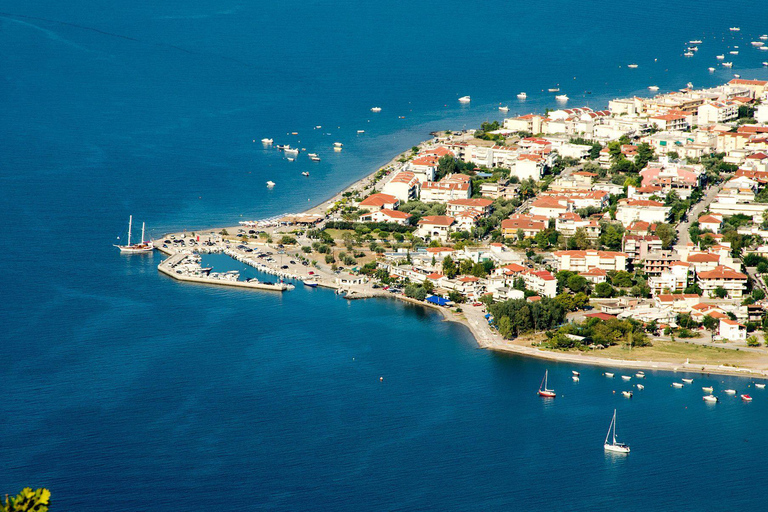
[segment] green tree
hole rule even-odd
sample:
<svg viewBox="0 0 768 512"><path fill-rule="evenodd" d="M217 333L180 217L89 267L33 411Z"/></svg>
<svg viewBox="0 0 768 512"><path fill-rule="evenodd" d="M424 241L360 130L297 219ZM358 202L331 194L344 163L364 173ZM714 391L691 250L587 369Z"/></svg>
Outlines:
<svg viewBox="0 0 768 512"><path fill-rule="evenodd" d="M623 288L630 287L634 284L632 279L632 275L628 272L624 271L618 271L613 275L611 279L611 283L615 286Z"/></svg>
<svg viewBox="0 0 768 512"><path fill-rule="evenodd" d="M443 260L442 265L442 271L444 275L450 279L455 278L458 272L457 266L453 260L450 256L446 256Z"/></svg>
<svg viewBox="0 0 768 512"><path fill-rule="evenodd" d="M756 347L760 346L760 344L756 336L752 335L747 338L746 341L747 346L752 347Z"/></svg>
<svg viewBox="0 0 768 512"><path fill-rule="evenodd" d="M607 298L612 297L615 291L611 285L606 282L601 282L596 285L594 289L595 295L600 298Z"/></svg>
<svg viewBox="0 0 768 512"><path fill-rule="evenodd" d="M13 497L5 496L5 500L0 503L0 512L47 512L49 509L51 493L48 489L40 488L33 491L31 488L24 488L17 496Z"/></svg>
<svg viewBox="0 0 768 512"><path fill-rule="evenodd" d="M583 276L577 275L573 275L568 278L567 285L569 289L576 293L583 291L587 285L587 280Z"/></svg>
<svg viewBox="0 0 768 512"><path fill-rule="evenodd" d="M702 320L702 326L711 331L715 331L719 326L719 321L716 319L708 315L706 315Z"/></svg>
<svg viewBox="0 0 768 512"><path fill-rule="evenodd" d="M661 240L663 249L668 249L675 241L677 237L677 232L674 226L670 224L665 223L657 224L656 234Z"/></svg>
<svg viewBox="0 0 768 512"><path fill-rule="evenodd" d="M498 329L501 336L508 339L513 337L514 333L511 320L508 316L503 316L499 321Z"/></svg>
<svg viewBox="0 0 768 512"><path fill-rule="evenodd" d="M719 286L715 288L714 293L717 298L725 298L728 294L727 290L720 286Z"/></svg>
<svg viewBox="0 0 768 512"><path fill-rule="evenodd" d="M584 228L578 228L570 241L573 245L575 249L582 250L586 249L590 246L590 242L587 236L586 232Z"/></svg>
<svg viewBox="0 0 768 512"><path fill-rule="evenodd" d="M759 288L755 288L752 292L752 298L756 301L763 300L765 297L765 292Z"/></svg>
<svg viewBox="0 0 768 512"><path fill-rule="evenodd" d="M427 279L422 285L422 286L427 293L430 294L434 293L434 285L431 280Z"/></svg>

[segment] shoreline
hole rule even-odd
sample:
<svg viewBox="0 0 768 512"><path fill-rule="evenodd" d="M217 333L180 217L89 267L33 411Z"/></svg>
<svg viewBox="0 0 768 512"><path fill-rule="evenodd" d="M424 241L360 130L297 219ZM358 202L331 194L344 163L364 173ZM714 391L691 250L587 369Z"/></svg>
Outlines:
<svg viewBox="0 0 768 512"><path fill-rule="evenodd" d="M442 312L444 320L461 324L469 330L478 348L497 352L558 362L565 362L582 365L655 371L680 372L703 374L715 374L751 378L768 379L768 364L764 369L753 366L731 366L707 364L679 363L638 359L628 360L596 356L573 352L560 352L544 350L530 346L519 345L504 339L486 323L481 311L470 305L462 305L462 313L457 313L449 309L400 295L394 295L365 287L320 281L318 286L338 292L345 289L348 293L347 300L356 300L372 298L391 298L414 305ZM296 214L323 214L337 201L343 198L346 192L365 189L380 170L390 168L394 171L399 159L409 154L409 149L399 153L375 170L354 181L349 185L320 203ZM240 225L235 226L219 227L188 231L193 233L197 231L216 232L227 229L241 229ZM173 252L156 247L162 253L169 257ZM160 238L164 238L182 232L168 232ZM302 276L294 275L289 278L301 280ZM424 139L417 145L422 145L430 139ZM186 228L183 233L188 234Z"/></svg>

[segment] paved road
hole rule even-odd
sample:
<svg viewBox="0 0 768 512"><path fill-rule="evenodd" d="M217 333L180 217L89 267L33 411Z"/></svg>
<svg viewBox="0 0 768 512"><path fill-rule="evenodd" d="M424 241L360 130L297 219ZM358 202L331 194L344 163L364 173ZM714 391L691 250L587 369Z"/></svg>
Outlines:
<svg viewBox="0 0 768 512"><path fill-rule="evenodd" d="M706 194L699 203L695 204L687 214L687 220L680 223L677 226L678 239L673 248L683 247L689 243L690 241L689 229L692 223L697 220L702 212L708 207L722 187L722 184L709 188Z"/></svg>
<svg viewBox="0 0 768 512"><path fill-rule="evenodd" d="M766 296L768 296L768 286L765 282L760 276L757 271L757 267L745 267L747 273L752 282L756 284L761 290L766 293Z"/></svg>

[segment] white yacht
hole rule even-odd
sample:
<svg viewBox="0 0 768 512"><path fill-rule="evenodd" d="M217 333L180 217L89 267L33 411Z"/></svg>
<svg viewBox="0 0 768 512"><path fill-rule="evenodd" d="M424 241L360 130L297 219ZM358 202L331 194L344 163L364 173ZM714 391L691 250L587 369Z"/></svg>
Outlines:
<svg viewBox="0 0 768 512"><path fill-rule="evenodd" d="M613 378L614 377L614 373L609 372L605 372L604 375L609 378Z"/></svg>
<svg viewBox="0 0 768 512"><path fill-rule="evenodd" d="M727 389L722 391L725 393L730 395L734 395L738 392L735 390L731 389Z"/></svg>
<svg viewBox="0 0 768 512"><path fill-rule="evenodd" d="M738 49L733 51L728 52L732 55L738 55L739 53Z"/></svg>
<svg viewBox="0 0 768 512"><path fill-rule="evenodd" d="M564 94L555 96L556 101L566 102L569 100L568 96Z"/></svg>
<svg viewBox="0 0 768 512"><path fill-rule="evenodd" d="M717 403L719 401L717 397L713 395L709 394L711 395L707 395L703 396L703 400L707 402L713 403Z"/></svg>
<svg viewBox="0 0 768 512"><path fill-rule="evenodd" d="M768 46L763 46L759 48L759 50L764 51L768 51Z"/></svg>
<svg viewBox="0 0 768 512"><path fill-rule="evenodd" d="M141 242L139 243L131 244L132 226L132 215L129 215L129 222L127 245L113 245L119 249L121 253L148 253L153 251L154 247L152 240L145 242L144 238L145 236L145 224L142 222L142 229Z"/></svg>
<svg viewBox="0 0 768 512"><path fill-rule="evenodd" d="M682 379L682 383L683 382L687 384L691 384L693 381L693 379L685 378Z"/></svg>
<svg viewBox="0 0 768 512"><path fill-rule="evenodd" d="M272 181L267 181L266 184L268 188L273 188L275 185L276 184Z"/></svg>
<svg viewBox="0 0 768 512"><path fill-rule="evenodd" d="M703 41L701 40L693 40L689 41L689 44L697 45L698 44L702 44Z"/></svg>
<svg viewBox="0 0 768 512"><path fill-rule="evenodd" d="M315 153L308 153L307 156L310 158L319 156Z"/></svg>
<svg viewBox="0 0 768 512"><path fill-rule="evenodd" d="M631 380L631 376L626 375L622 375L621 378L626 381L627 381Z"/></svg>
<svg viewBox="0 0 768 512"><path fill-rule="evenodd" d="M471 97L469 96L464 96L462 97L461 97L457 100L461 103L470 103L471 99Z"/></svg>
<svg viewBox="0 0 768 512"><path fill-rule="evenodd" d="M260 140L262 141L261 142L266 145L270 145L274 142L272 138L264 138Z"/></svg>
<svg viewBox="0 0 768 512"><path fill-rule="evenodd" d="M343 147L343 143L338 142L334 142L334 147L338 147L339 148Z"/></svg>
<svg viewBox="0 0 768 512"><path fill-rule="evenodd" d="M550 88L549 87L548 92L559 92L560 90L559 86L554 88Z"/></svg>
<svg viewBox="0 0 768 512"><path fill-rule="evenodd" d="M525 92L521 92L517 94L517 98L520 99L526 99L527 97L527 93Z"/></svg>
<svg viewBox="0 0 768 512"><path fill-rule="evenodd" d="M672 383L672 387L677 388L682 388L683 386L683 384L682 383L674 382Z"/></svg>
<svg viewBox="0 0 768 512"><path fill-rule="evenodd" d="M723 62L722 65L723 67L727 67L729 68L733 66L733 63L731 62Z"/></svg>
<svg viewBox="0 0 768 512"><path fill-rule="evenodd" d="M756 383L755 386L756 388L761 389L765 389L766 385L767 384L761 383Z"/></svg>
<svg viewBox="0 0 768 512"><path fill-rule="evenodd" d="M725 59L725 55L723 54L719 55L717 55L716 58L718 60L723 60Z"/></svg>
<svg viewBox="0 0 768 512"><path fill-rule="evenodd" d="M298 155L300 150L297 148L293 148L287 147L283 150L287 156L292 156L294 157Z"/></svg>
<svg viewBox="0 0 768 512"><path fill-rule="evenodd" d="M768 34L764 34L759 37L759 39L764 41L767 40L768 40Z"/></svg>
<svg viewBox="0 0 768 512"><path fill-rule="evenodd" d="M302 175L306 177L309 177L310 175L310 173L306 171L302 172Z"/></svg>
<svg viewBox="0 0 768 512"><path fill-rule="evenodd" d="M627 68L634 69L638 68L638 64L628 64Z"/></svg>
<svg viewBox="0 0 768 512"><path fill-rule="evenodd" d="M763 63L762 61L762 65L768 67L768 61L764 61Z"/></svg>
<svg viewBox="0 0 768 512"><path fill-rule="evenodd" d="M703 389L702 390L707 393L712 394L714 389L713 386L705 386L701 388Z"/></svg>
<svg viewBox="0 0 768 512"><path fill-rule="evenodd" d="M371 112L378 113L382 111L382 108L380 107L372 107L370 110Z"/></svg>
<svg viewBox="0 0 768 512"><path fill-rule="evenodd" d="M695 54L694 53L689 51L682 54L686 57L691 57Z"/></svg>
<svg viewBox="0 0 768 512"><path fill-rule="evenodd" d="M659 87L654 85L650 86L648 86L648 88L650 91L654 91L654 92L659 90Z"/></svg>
<svg viewBox="0 0 768 512"><path fill-rule="evenodd" d="M509 111L509 107L507 106L498 106L499 110L503 112L507 112Z"/></svg>
<svg viewBox="0 0 768 512"><path fill-rule="evenodd" d="M763 44L766 44L761 41L754 41L750 43L752 44L750 45L757 47L761 47L765 45Z"/></svg>
<svg viewBox="0 0 768 512"><path fill-rule="evenodd" d="M309 155L310 160L314 162L320 162L321 160L319 156L315 154L310 156Z"/></svg>
<svg viewBox="0 0 768 512"><path fill-rule="evenodd" d="M644 385L640 384L636 384L636 386L638 390L642 390L644 389Z"/></svg>
<svg viewBox="0 0 768 512"><path fill-rule="evenodd" d="M708 70L710 72L714 72L715 70L715 68L713 67L709 67Z"/></svg>
<svg viewBox="0 0 768 512"><path fill-rule="evenodd" d="M740 29L739 27L730 27L730 29L729 30L733 32L737 32L741 30Z"/></svg>
<svg viewBox="0 0 768 512"><path fill-rule="evenodd" d="M631 391L622 391L622 395L626 398L632 398L633 394L633 392Z"/></svg>
<svg viewBox="0 0 768 512"><path fill-rule="evenodd" d="M606 437L604 443L604 450L616 453L626 454L630 453L630 447L624 443L620 443L616 441L616 410L614 410L614 414Z"/></svg>

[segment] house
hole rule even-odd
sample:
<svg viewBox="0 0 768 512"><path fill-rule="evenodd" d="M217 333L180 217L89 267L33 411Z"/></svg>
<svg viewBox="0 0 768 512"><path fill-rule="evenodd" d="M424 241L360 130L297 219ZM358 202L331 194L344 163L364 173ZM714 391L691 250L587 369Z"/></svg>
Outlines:
<svg viewBox="0 0 768 512"><path fill-rule="evenodd" d="M583 229L588 239L593 240L599 238L600 232L600 226L597 221L584 219L574 212L568 212L560 215L556 220L556 225L555 229L563 235L569 237L574 235L579 229Z"/></svg>
<svg viewBox="0 0 768 512"><path fill-rule="evenodd" d="M374 211L383 209L396 210L400 203L400 200L395 196L383 193L375 193L361 201L358 206L360 210Z"/></svg>
<svg viewBox="0 0 768 512"><path fill-rule="evenodd" d="M667 114L656 115L649 118L650 125L655 125L658 129L666 131L684 131L689 127L687 115L667 113Z"/></svg>
<svg viewBox="0 0 768 512"><path fill-rule="evenodd" d="M662 241L657 235L635 235L625 233L622 242L622 251L625 252L630 260L639 259L644 259L648 253L660 251L662 250Z"/></svg>
<svg viewBox="0 0 768 512"><path fill-rule="evenodd" d="M447 240L452 227L455 223L455 219L448 216L441 216L426 216L419 220L416 235L425 238Z"/></svg>
<svg viewBox="0 0 768 512"><path fill-rule="evenodd" d="M555 266L558 270L568 270L576 272L582 272L587 271L593 268L599 268L607 271L612 270L626 270L627 254L621 252L588 250L567 250L563 251L555 251L553 254L555 258Z"/></svg>
<svg viewBox="0 0 768 512"><path fill-rule="evenodd" d="M545 160L541 155L533 154L520 154L517 159L514 166L511 170L511 175L518 177L520 181L524 181L530 179L537 181L541 180L545 167Z"/></svg>
<svg viewBox="0 0 768 512"><path fill-rule="evenodd" d="M456 199L448 201L446 213L451 216L471 210L477 211L482 217L484 217L490 214L493 201L489 199L481 198L471 198L467 199Z"/></svg>
<svg viewBox="0 0 768 512"><path fill-rule="evenodd" d="M737 342L741 342L746 341L747 333L746 326L736 321L726 318L721 318L719 322L718 334L718 338L726 341Z"/></svg>
<svg viewBox="0 0 768 512"><path fill-rule="evenodd" d="M708 230L718 234L723 223L723 219L722 215L702 215L698 220L699 226L701 230Z"/></svg>
<svg viewBox="0 0 768 512"><path fill-rule="evenodd" d="M579 275L586 278L590 282L594 284L602 283L607 281L607 272L600 268L592 268L592 269L585 271L580 272Z"/></svg>
<svg viewBox="0 0 768 512"><path fill-rule="evenodd" d="M657 224L653 224L640 220L638 220L633 222L626 228L626 232L633 235L642 235L655 233Z"/></svg>
<svg viewBox="0 0 768 512"><path fill-rule="evenodd" d="M643 261L643 272L648 276L660 276L665 270L669 270L673 264L680 261L680 257L676 252L670 251L656 251L647 253Z"/></svg>
<svg viewBox="0 0 768 512"><path fill-rule="evenodd" d="M678 261L676 262L671 262L669 267L657 275L649 276L647 283L651 290L652 296L656 297L660 295L669 294L675 292L682 292L688 285L688 280L690 264Z"/></svg>
<svg viewBox="0 0 768 512"><path fill-rule="evenodd" d="M546 117L534 114L529 114L513 118L508 118L503 120L503 127L510 130L524 132L534 133L534 134L543 132L543 125L546 121Z"/></svg>
<svg viewBox="0 0 768 512"><path fill-rule="evenodd" d="M545 270L538 271L530 269L525 269L521 274L527 289L536 293L540 296L554 298L557 294L557 280L551 273Z"/></svg>
<svg viewBox="0 0 768 512"><path fill-rule="evenodd" d="M419 181L413 172L401 171L394 175L390 181L386 183L382 189L383 193L393 196L404 202L414 199L419 198Z"/></svg>
<svg viewBox="0 0 768 512"><path fill-rule="evenodd" d="M639 172L642 179L641 187L646 187L657 186L662 188L658 196L664 196L674 190L680 198L687 199L692 194L693 190L701 188L704 174L703 167L699 165L693 166L686 166L674 164L670 164L666 161L666 157L663 157L664 162L650 164L644 169Z"/></svg>
<svg viewBox="0 0 768 512"><path fill-rule="evenodd" d="M357 275L346 273L341 273L336 276L335 280L337 284L344 285L362 285L365 281L365 276L361 275Z"/></svg>
<svg viewBox="0 0 768 512"><path fill-rule="evenodd" d="M407 170L413 173L420 182L433 181L436 175L439 158L437 155L423 155L425 156L420 156L407 163Z"/></svg>
<svg viewBox="0 0 768 512"><path fill-rule="evenodd" d="M738 118L738 113L739 103L732 101L724 101L722 102L716 101L714 102L708 102L698 107L698 122L699 126L711 124L726 123Z"/></svg>
<svg viewBox="0 0 768 512"><path fill-rule="evenodd" d="M518 235L518 231L522 230L524 237L533 237L540 232L547 229L547 218L545 217L532 215L516 214L502 221L501 226L502 235L506 238L516 238Z"/></svg>
<svg viewBox="0 0 768 512"><path fill-rule="evenodd" d="M751 94L751 98L759 98L763 97L768 87L768 81L760 80L737 79L733 79L727 83L731 86L737 86L748 90Z"/></svg>
<svg viewBox="0 0 768 512"><path fill-rule="evenodd" d="M615 218L626 227L636 220L642 220L648 222L662 223L667 221L671 207L665 207L663 203L657 201L645 200L637 200L626 198L619 200Z"/></svg>
<svg viewBox="0 0 768 512"><path fill-rule="evenodd" d="M742 297L747 286L748 276L723 265L721 265L710 271L698 272L696 277L699 285L702 291L703 296L708 297L715 297L715 289L720 288L726 289L728 298L737 299Z"/></svg>
<svg viewBox="0 0 768 512"><path fill-rule="evenodd" d="M435 202L446 203L451 200L456 199L467 199L471 197L471 190L470 177L463 174L451 174L446 176L438 182L425 182L421 184L420 198L422 202Z"/></svg>
<svg viewBox="0 0 768 512"><path fill-rule="evenodd" d="M697 322L701 323L706 316L711 316L711 314L717 312L720 316L721 314L724 318L728 317L723 314L723 312L718 306L714 304L702 303L697 303L691 307L690 314L692 319Z"/></svg>
<svg viewBox="0 0 768 512"><path fill-rule="evenodd" d="M362 222L384 222L393 223L401 225L407 225L411 214L395 210L387 209L380 209L382 210L371 211L360 216L359 220Z"/></svg>
<svg viewBox="0 0 768 512"><path fill-rule="evenodd" d="M563 214L572 211L572 205L565 199L554 197L545 196L537 199L531 204L530 213L533 215L543 217L549 219L555 219L559 217Z"/></svg>

